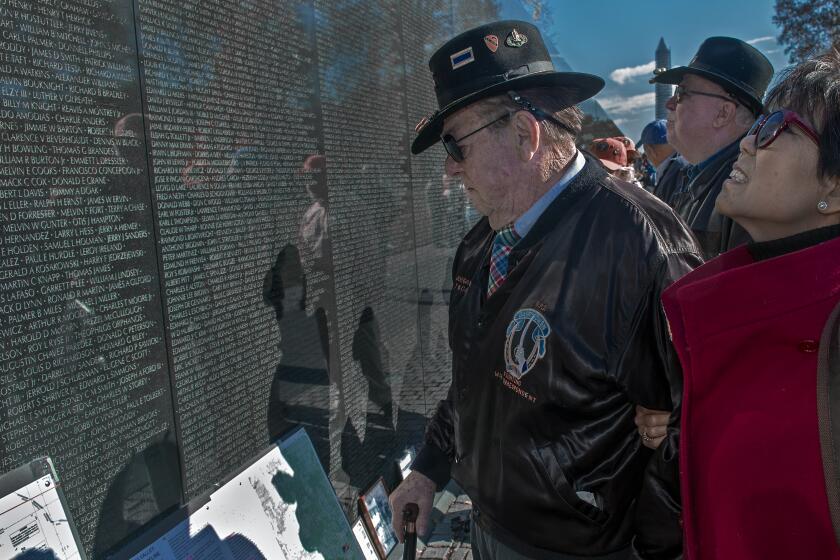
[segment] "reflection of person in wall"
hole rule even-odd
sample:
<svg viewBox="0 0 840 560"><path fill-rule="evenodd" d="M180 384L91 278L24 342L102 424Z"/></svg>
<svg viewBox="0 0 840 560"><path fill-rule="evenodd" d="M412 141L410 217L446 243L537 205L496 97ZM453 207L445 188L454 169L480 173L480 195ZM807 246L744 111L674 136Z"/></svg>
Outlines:
<svg viewBox="0 0 840 560"><path fill-rule="evenodd" d="M279 252L272 267L266 275L263 290L263 301L274 308L279 329L281 359L275 371L270 391L268 415L268 431L270 439L274 440L296 425L305 425L312 437L317 454L325 467L329 464L330 451L328 434L329 396L327 358L321 335L320 323L306 312L305 287L307 282L299 250L295 245L288 244Z"/></svg>
<svg viewBox="0 0 840 560"><path fill-rule="evenodd" d="M329 343L327 314L324 305L331 296L331 291L323 283L329 278L331 265L328 245L329 233L327 188L324 176L325 164L325 156L318 154L307 156L301 172L312 174L314 180L307 184L307 191L312 201L301 219L298 235L298 242L301 253L301 261L305 269L304 278L304 298L308 297L306 280L308 276L313 293L309 295L309 308L313 310L318 324L323 353L329 364Z"/></svg>
<svg viewBox="0 0 840 560"><path fill-rule="evenodd" d="M537 28L526 21L499 21L470 30L448 41L430 60L440 110L419 125L411 152L418 154L442 140L447 153L446 172L463 181L473 204L484 216L463 239L456 254L449 314L449 340L453 355L451 388L433 415L411 473L391 495L392 510L399 513L408 501L419 504L418 533L427 532L434 492L454 477L473 503L472 546L475 558L546 558L616 560L632 557L633 513L651 454L640 442L634 426L635 403L660 402L671 407L669 376L675 374L666 325L658 300L662 290L701 262L689 230L664 203L642 189L622 188L594 158L585 155L574 146L583 121L577 104L601 91L605 81L590 74L556 72Z"/></svg>
<svg viewBox="0 0 840 560"><path fill-rule="evenodd" d="M311 202L301 218L298 231L298 243L305 280L306 314L315 317L319 338L329 374L329 448L336 451L340 448L340 439L346 416L343 386L339 364L333 360L329 334L331 325L335 324L335 304L330 236L330 218L328 192L325 172L326 160L324 154L311 154L305 158L299 173L307 179L306 188ZM337 453L331 453L326 469L331 474L339 470L340 458Z"/></svg>
<svg viewBox="0 0 840 560"><path fill-rule="evenodd" d="M389 375L385 370L383 363L387 363L387 355L383 360L383 353L387 352L382 344L379 326L371 307L365 307L360 317L358 326L353 339L353 359L359 362L363 374L368 383L369 400L380 408L383 415L389 420L392 416L392 396Z"/></svg>
<svg viewBox="0 0 840 560"><path fill-rule="evenodd" d="M394 414L390 376L386 369L388 361L387 349L383 346L379 325L372 308L368 306L363 309L353 339L353 358L359 365L368 386L368 398L365 417L366 426L364 442L362 442L352 422L347 418L343 428L341 445L342 467L350 478L349 483L358 488L368 482L379 470L384 458L380 454L389 452L392 448L395 431L393 418ZM370 409L370 404L374 404L375 410Z"/></svg>

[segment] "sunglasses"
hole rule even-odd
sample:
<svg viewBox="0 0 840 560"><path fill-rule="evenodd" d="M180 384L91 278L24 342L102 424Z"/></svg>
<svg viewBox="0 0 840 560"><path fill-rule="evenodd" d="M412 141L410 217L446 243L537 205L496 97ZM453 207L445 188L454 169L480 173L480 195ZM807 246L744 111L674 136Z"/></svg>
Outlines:
<svg viewBox="0 0 840 560"><path fill-rule="evenodd" d="M465 135L458 139L455 139L451 134L442 135L441 140L447 153L455 162L460 163L464 161L464 157L463 152L458 143L488 127L504 119L509 117L512 113L507 113Z"/></svg>
<svg viewBox="0 0 840 560"><path fill-rule="evenodd" d="M769 147L781 133L791 125L795 126L799 129L818 146L820 145L818 133L801 119L794 111L784 110L778 110L768 115L759 117L747 134L747 136L755 136L755 148L760 149Z"/></svg>
<svg viewBox="0 0 840 560"><path fill-rule="evenodd" d="M710 97L716 98L732 102L737 104L740 102L731 95L723 95L704 92L694 90L690 90L678 85L676 87L673 95L677 104L679 104L683 102L687 96L694 95Z"/></svg>
<svg viewBox="0 0 840 560"><path fill-rule="evenodd" d="M460 163L464 161L464 155L458 143L484 129L514 114L516 111L505 114L458 139L454 139L451 134L442 135L441 140L447 153L455 162ZM537 120L548 120L575 136L576 132L567 125L561 122L546 112L536 107L528 100L524 98L514 91L508 91L507 93L510 98L519 108L518 110L524 110L530 112Z"/></svg>

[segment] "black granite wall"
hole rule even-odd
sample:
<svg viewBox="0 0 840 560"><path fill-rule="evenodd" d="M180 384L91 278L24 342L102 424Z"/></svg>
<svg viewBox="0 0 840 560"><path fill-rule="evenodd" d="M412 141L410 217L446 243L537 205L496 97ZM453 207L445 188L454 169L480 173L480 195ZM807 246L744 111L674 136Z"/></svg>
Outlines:
<svg viewBox="0 0 840 560"><path fill-rule="evenodd" d="M425 421L449 386L449 363L446 328L450 260L460 237L476 218L458 185L443 176L443 151L437 147L416 158L408 153L415 123L436 108L426 62L435 48L456 32L499 16L496 4L479 0L134 0L0 0L0 469L3 473L41 454L53 457L86 548L98 558L157 516L201 494L290 428L304 424L350 518L355 517L355 495L382 473L393 484L393 456L421 439Z"/></svg>

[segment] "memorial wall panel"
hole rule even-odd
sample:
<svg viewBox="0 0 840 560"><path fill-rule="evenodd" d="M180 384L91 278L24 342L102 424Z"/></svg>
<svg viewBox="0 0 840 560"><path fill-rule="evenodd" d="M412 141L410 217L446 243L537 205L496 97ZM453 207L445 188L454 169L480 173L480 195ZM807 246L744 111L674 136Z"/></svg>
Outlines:
<svg viewBox="0 0 840 560"><path fill-rule="evenodd" d="M161 310L154 230L151 216L133 21L130 4L100 0L77 1L0 2L0 229L0 396L2 407L2 468L4 472L41 455L52 456L62 477L71 510L86 547L106 547L181 499ZM152 493L152 484L165 491Z"/></svg>
<svg viewBox="0 0 840 560"><path fill-rule="evenodd" d="M311 7L306 3L245 2L233 5L222 1L143 0L139 3L141 59L146 94L154 193L159 219L162 268L187 498L201 494L280 434L290 406L326 407L328 396L309 393L326 386L326 359L312 302L318 292L332 293L328 278L316 278L330 266L321 263L317 272L310 271L312 253L319 250L329 260L329 247L301 247L301 242L322 243L318 209L322 202L318 111ZM293 348L288 343L298 323L308 334ZM290 379L283 379L289 368L297 368ZM279 389L292 389L276 399Z"/></svg>
<svg viewBox="0 0 840 560"><path fill-rule="evenodd" d="M449 387L451 366L447 332L449 291L451 287L452 258L461 236L466 230L463 220L463 190L458 182L452 180L443 173L443 163L447 154L439 144L411 159L411 188L415 229L418 287L418 310L420 343L419 366L413 370L417 377L412 383L416 387L423 386L423 391L407 391L403 398L423 401L416 404L423 408L427 417L433 414L438 401L444 398ZM450 33L451 27L450 4L449 0L417 0L402 4L406 88L411 94L407 104L408 110L408 128L412 137L416 123L432 114L437 108L437 102L429 82L428 58Z"/></svg>
<svg viewBox="0 0 840 560"><path fill-rule="evenodd" d="M406 382L413 383L404 373L417 361L418 349L414 237L410 185L406 102L398 4L391 2L316 1L316 28L327 179L330 205L340 373L337 416L331 429L330 475L344 503L353 503L356 491L372 482L389 465L414 418L422 418L423 408L403 407L397 398ZM408 390L421 391L422 385L409 385ZM414 422L415 440L419 423Z"/></svg>

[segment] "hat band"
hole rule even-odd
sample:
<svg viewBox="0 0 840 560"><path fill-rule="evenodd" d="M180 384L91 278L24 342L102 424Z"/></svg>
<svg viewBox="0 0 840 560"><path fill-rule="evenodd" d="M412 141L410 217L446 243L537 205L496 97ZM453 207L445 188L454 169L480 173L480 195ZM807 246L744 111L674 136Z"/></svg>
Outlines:
<svg viewBox="0 0 840 560"><path fill-rule="evenodd" d="M450 104L458 100L493 86L505 83L514 79L534 74L546 72L553 72L555 69L553 64L549 61L536 61L507 71L501 74L486 76L476 79L467 83L466 87L456 88L451 85L445 84L439 84L435 86L438 91L442 90L451 94L445 98L438 96L439 107L444 108Z"/></svg>

